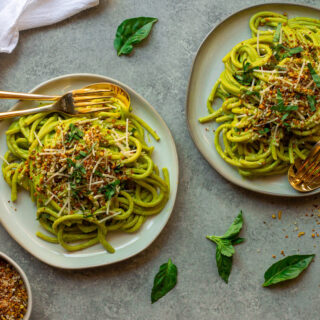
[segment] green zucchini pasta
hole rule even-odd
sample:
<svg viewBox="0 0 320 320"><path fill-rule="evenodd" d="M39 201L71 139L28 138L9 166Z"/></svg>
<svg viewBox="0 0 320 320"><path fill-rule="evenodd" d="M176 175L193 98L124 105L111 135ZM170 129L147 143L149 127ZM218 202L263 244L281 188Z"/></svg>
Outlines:
<svg viewBox="0 0 320 320"><path fill-rule="evenodd" d="M213 87L207 101L208 115L199 119L201 123L215 121L220 124L215 131L214 145L220 156L228 163L238 168L239 173L246 177L262 176L285 173L296 158L305 159L311 148L320 138L320 20L303 17L288 18L287 16L272 12L259 12L251 17L249 24L253 37L237 44L222 60L226 67ZM222 99L222 104L220 108L214 109L213 105L216 99Z"/></svg>
<svg viewBox="0 0 320 320"><path fill-rule="evenodd" d="M7 137L8 152L5 154L2 169L5 180L11 188L12 202L17 199L18 188L22 187L30 192L31 197L37 206L37 218L45 232L38 232L37 236L50 243L58 243L70 252L86 248L99 243L110 253L115 251L106 239L109 232L117 230L128 233L136 232L149 216L160 213L169 199L169 177L167 168L162 169L163 179L158 168L151 158L154 147L149 147L144 140L145 129L158 141L159 137L145 122L131 112L130 107L115 96L109 106L109 110L84 117L73 117L57 113L43 113L22 117L12 123L6 133Z"/></svg>

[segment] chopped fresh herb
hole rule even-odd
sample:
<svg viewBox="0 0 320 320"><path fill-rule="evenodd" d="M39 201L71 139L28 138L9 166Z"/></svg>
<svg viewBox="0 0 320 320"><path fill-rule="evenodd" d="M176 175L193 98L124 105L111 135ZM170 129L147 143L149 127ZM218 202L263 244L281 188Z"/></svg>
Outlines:
<svg viewBox="0 0 320 320"><path fill-rule="evenodd" d="M108 202L116 193L116 187L120 184L120 180L116 180L107 185L100 188L99 191L102 193L104 193L105 198Z"/></svg>
<svg viewBox="0 0 320 320"><path fill-rule="evenodd" d="M244 239L238 237L243 225L242 210L236 218L232 224L223 236L207 236L207 238L217 244L216 251L216 261L218 269L219 274L224 281L228 283L229 276L231 272L232 264L232 257L235 252L233 245L235 245L243 242Z"/></svg>
<svg viewBox="0 0 320 320"><path fill-rule="evenodd" d="M253 78L252 72L256 69L259 69L256 67L250 68L251 64L245 60L243 62L243 72L240 74L235 74L234 77L238 82L244 85L251 85Z"/></svg>
<svg viewBox="0 0 320 320"><path fill-rule="evenodd" d="M265 282L263 284L264 287L268 286L284 281L288 280L293 279L300 275L300 273L308 267L315 255L311 254L312 255L295 255L289 256L275 263L268 268L264 275Z"/></svg>
<svg viewBox="0 0 320 320"><path fill-rule="evenodd" d="M284 47L287 52L285 53L283 57L284 57L284 58L293 56L295 54L299 53L303 51L303 48L301 47L290 48L290 49Z"/></svg>
<svg viewBox="0 0 320 320"><path fill-rule="evenodd" d="M75 157L78 161L79 160L84 158L89 154L83 151L80 151L79 154Z"/></svg>
<svg viewBox="0 0 320 320"><path fill-rule="evenodd" d="M281 30L281 26L282 27L281 23L278 23L273 39L273 42L279 42Z"/></svg>
<svg viewBox="0 0 320 320"><path fill-rule="evenodd" d="M308 102L310 106L310 108L312 112L316 111L316 97L311 95L307 95Z"/></svg>
<svg viewBox="0 0 320 320"><path fill-rule="evenodd" d="M271 130L269 128L265 128L262 130L257 131L261 134L265 134L269 132Z"/></svg>
<svg viewBox="0 0 320 320"><path fill-rule="evenodd" d="M248 96L253 95L259 98L260 98L260 96L259 92L255 91L247 90L244 92L246 96L247 94Z"/></svg>
<svg viewBox="0 0 320 320"><path fill-rule="evenodd" d="M72 181L70 184L71 194L71 196L77 199L78 200L80 199L79 195L79 191L76 187L76 183L75 185Z"/></svg>
<svg viewBox="0 0 320 320"><path fill-rule="evenodd" d="M298 106L294 105L290 105L286 106L285 107L281 92L278 88L277 93L277 104L271 107L272 110L275 110L283 113L287 113L282 117L284 118L283 121L289 114L289 112L298 110Z"/></svg>
<svg viewBox="0 0 320 320"><path fill-rule="evenodd" d="M280 60L287 57L290 57L303 51L303 49L302 47L288 48L284 46L281 44L277 44L274 48L274 55L277 60ZM284 52L282 55L281 52Z"/></svg>
<svg viewBox="0 0 320 320"><path fill-rule="evenodd" d="M176 266L172 262L170 258L167 263L161 265L159 271L156 275L154 279L154 282L151 294L151 302L154 303L165 295L171 290L174 288L177 282L177 277L178 271Z"/></svg>
<svg viewBox="0 0 320 320"><path fill-rule="evenodd" d="M318 87L320 87L320 77L313 68L310 62L307 65L311 75L313 79L317 86Z"/></svg>
<svg viewBox="0 0 320 320"><path fill-rule="evenodd" d="M69 158L67 158L66 162L67 160L67 164L69 168L73 166L74 167L75 166L75 162L74 162Z"/></svg>
<svg viewBox="0 0 320 320"><path fill-rule="evenodd" d="M69 127L70 132L67 135L66 140L69 144L73 139L80 140L84 135L84 133L72 123L71 123Z"/></svg>
<svg viewBox="0 0 320 320"><path fill-rule="evenodd" d="M102 177L103 175L103 173L101 171L97 170L93 173L93 174L99 177Z"/></svg>
<svg viewBox="0 0 320 320"><path fill-rule="evenodd" d="M76 183L80 183L82 179L84 174L86 174L86 170L82 164L73 162L70 158L67 158L67 163L70 169L70 167L72 167L74 168L72 173L70 177L70 178L75 180Z"/></svg>

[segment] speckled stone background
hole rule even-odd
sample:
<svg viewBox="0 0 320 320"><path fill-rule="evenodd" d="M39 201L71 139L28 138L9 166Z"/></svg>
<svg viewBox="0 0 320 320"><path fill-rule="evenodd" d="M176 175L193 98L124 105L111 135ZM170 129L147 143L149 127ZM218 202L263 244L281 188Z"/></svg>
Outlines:
<svg viewBox="0 0 320 320"><path fill-rule="evenodd" d="M198 47L205 36L216 24L235 11L265 1L249 0L234 1L228 0L102 0L99 6L77 15L56 25L22 32L18 46L12 54L0 54L0 88L4 90L28 90L41 82L53 77L69 73L86 72L107 75L126 83L140 93L157 109L168 125L175 139L180 159L180 186L175 209L166 227L156 241L144 252L126 261L106 267L81 271L64 271L50 267L38 261L25 251L0 227L0 250L10 255L24 268L32 285L34 301L32 319L37 320L146 319L265 319L320 319L320 260L317 256L308 270L298 279L276 287L267 289L261 287L264 271L275 261L271 255L281 256L281 249L287 255L298 253L320 253L320 238L311 239L312 229L320 230L312 213L319 214L312 205L320 203L319 198L293 200L273 198L249 192L230 184L209 166L196 149L188 133L185 116L186 91L192 62ZM236 248L232 273L228 286L219 278L215 264L215 245L204 238L206 234L224 232L241 208L244 213L245 225L242 235L248 240ZM141 15L158 17L159 21L155 26L149 39L129 57L117 57L112 43L117 25L127 18ZM170 257L179 269L178 283L175 289L151 306L150 295L154 276L160 264L164 263ZM299 2L320 7L319 0L307 0ZM272 218L280 209L283 213L281 221ZM297 238L298 231L306 231L305 237ZM1 102L1 110L7 109L10 104Z"/></svg>

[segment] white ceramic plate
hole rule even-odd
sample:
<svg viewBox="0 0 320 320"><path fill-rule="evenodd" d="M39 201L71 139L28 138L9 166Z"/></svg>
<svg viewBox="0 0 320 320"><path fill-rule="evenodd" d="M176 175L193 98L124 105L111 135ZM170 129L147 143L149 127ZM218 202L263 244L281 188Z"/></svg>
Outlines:
<svg viewBox="0 0 320 320"><path fill-rule="evenodd" d="M214 146L214 136L211 129L217 128L219 124L213 123L199 124L198 118L208 114L206 104L207 99L215 82L219 77L220 73L224 70L224 65L222 59L236 44L251 37L249 22L250 17L257 12L262 11L274 11L280 13L287 12L289 17L301 16L304 17L320 18L319 9L299 5L289 4L271 4L261 5L248 8L236 13L229 17L211 31L201 45L195 58L189 82L187 105L187 119L190 132L194 142L199 150L212 167L216 169L223 177L235 184L250 190L266 194L279 196L298 197L319 193L320 189L314 191L310 193L300 193L294 190L289 184L286 175L248 179L243 178L236 169L225 162L218 154Z"/></svg>
<svg viewBox="0 0 320 320"><path fill-rule="evenodd" d="M160 214L149 218L138 232L132 234L118 233L111 233L106 237L116 251L113 255L109 253L99 244L81 251L70 253L57 244L48 243L36 237L35 233L41 228L36 218L36 206L31 200L29 194L21 189L18 195L18 199L15 204L9 203L10 197L10 187L6 184L1 173L0 184L0 218L4 227L15 240L24 248L41 261L53 266L68 269L79 269L111 264L132 257L146 248L154 241L166 224L172 212L176 198L178 183L178 159L174 140L166 124L154 108L135 91L123 84L107 77L90 74L73 74L55 78L41 84L30 92L37 93L58 95L70 90L83 87L93 83L102 82L112 82L124 88L130 94L133 112L147 122L161 137L158 143L151 137L147 144L156 146L153 155L153 160L160 168L167 167L169 171L171 188L170 197L168 202ZM4 154L7 149L5 133L10 121L0 122L0 146L1 154ZM30 106L30 102L24 102L16 105L14 109Z"/></svg>

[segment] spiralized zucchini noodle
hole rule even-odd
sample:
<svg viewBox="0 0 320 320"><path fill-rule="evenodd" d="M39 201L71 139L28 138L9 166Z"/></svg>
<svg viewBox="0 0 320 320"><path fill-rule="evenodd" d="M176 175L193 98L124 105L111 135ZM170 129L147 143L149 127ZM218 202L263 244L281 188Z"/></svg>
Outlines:
<svg viewBox="0 0 320 320"><path fill-rule="evenodd" d="M167 168L162 169L163 177L162 179L158 168L151 158L154 147L147 145L145 141L145 128L158 142L159 138L153 129L141 119L131 112L130 107L115 96L110 103L110 110L83 117L72 117L57 113L43 113L22 117L12 123L7 132L7 143L9 151L5 154L2 170L5 179L12 189L11 196L13 202L17 199L17 193L20 186L29 191L32 199L37 204L37 218L40 224L47 232L38 232L37 236L50 243L58 243L70 252L86 248L99 243L110 253L115 251L106 239L108 233L116 230L128 233L136 232L149 216L160 213L168 201L169 195L169 177Z"/></svg>
<svg viewBox="0 0 320 320"><path fill-rule="evenodd" d="M259 12L251 17L249 24L253 37L237 44L222 60L226 67L213 87L207 101L209 115L198 119L202 123L213 121L221 124L215 131L215 147L220 156L228 163L238 168L240 174L247 177L285 173L296 158L305 159L314 143L320 139L320 62L320 20L303 17L292 18L273 12ZM215 111L213 105L216 99L222 99L222 106Z"/></svg>

